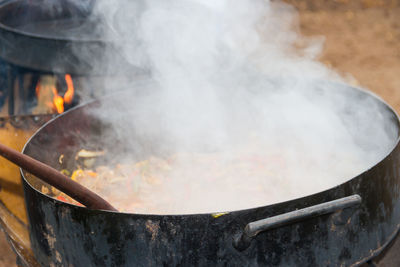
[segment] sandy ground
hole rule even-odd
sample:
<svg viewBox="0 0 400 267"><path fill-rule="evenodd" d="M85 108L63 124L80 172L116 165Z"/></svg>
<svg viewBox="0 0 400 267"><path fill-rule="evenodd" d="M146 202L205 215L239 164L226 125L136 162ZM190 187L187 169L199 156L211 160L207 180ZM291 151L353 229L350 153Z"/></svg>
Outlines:
<svg viewBox="0 0 400 267"><path fill-rule="evenodd" d="M324 51L320 59L322 62L345 75L349 74L355 78L361 86L369 88L383 98L399 112L400 110L400 7L395 8L378 8L362 10L334 11L304 12L300 13L300 25L302 32L306 35L324 35L326 39Z"/></svg>
<svg viewBox="0 0 400 267"><path fill-rule="evenodd" d="M344 75L351 83L368 88L380 96L396 109L400 114L400 1L380 0L362 0L358 1L338 0L327 1L319 0L305 0L301 1L287 0L293 2L300 12L299 16L300 30L304 35L311 36L319 35L325 37L324 50L319 60ZM11 266L15 261L15 257L9 249L3 238L4 234L0 233L0 266ZM382 261L377 266L400 266ZM398 248L400 244L395 244Z"/></svg>

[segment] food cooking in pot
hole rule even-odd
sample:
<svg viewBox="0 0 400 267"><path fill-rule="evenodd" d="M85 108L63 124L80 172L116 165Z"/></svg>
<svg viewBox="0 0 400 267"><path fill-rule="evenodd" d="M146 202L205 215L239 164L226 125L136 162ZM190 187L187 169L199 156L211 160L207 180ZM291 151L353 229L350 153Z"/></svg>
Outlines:
<svg viewBox="0 0 400 267"><path fill-rule="evenodd" d="M234 153L178 153L164 157L151 156L145 159L137 161L132 160L111 165L97 164L97 160L105 155L105 151L96 151L80 150L76 156L77 168L72 171L62 171L72 179L98 194L114 205L119 211L149 214L169 214L213 212L233 210L239 207L245 208L250 204L255 206L273 202L296 192L301 189L301 185L292 181L282 170L286 169L287 159L278 151L261 154L243 150L242 154ZM49 189L43 185L42 192L50 195L64 202L81 205L68 196L54 188Z"/></svg>

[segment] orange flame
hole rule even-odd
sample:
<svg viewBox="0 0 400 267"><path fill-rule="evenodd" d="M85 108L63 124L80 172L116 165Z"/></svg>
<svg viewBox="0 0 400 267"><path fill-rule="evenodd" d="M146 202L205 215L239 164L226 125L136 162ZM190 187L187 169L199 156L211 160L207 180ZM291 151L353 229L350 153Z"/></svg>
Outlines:
<svg viewBox="0 0 400 267"><path fill-rule="evenodd" d="M74 87L71 75L67 74L65 75L65 79L67 86L67 90L62 98L58 93L58 92L54 85L54 87L52 87L53 95L53 104L58 114L64 112L64 103L69 104L71 104L74 96Z"/></svg>
<svg viewBox="0 0 400 267"><path fill-rule="evenodd" d="M52 112L63 113L65 109L65 104L71 104L73 100L75 92L72 78L70 74L65 74L65 80L67 87L67 89L64 95L60 96L56 85L57 83L57 78L54 76L43 76L36 86L35 91L37 98L39 102L38 107L40 107L42 102L42 108L44 104L47 108L52 110Z"/></svg>
<svg viewBox="0 0 400 267"><path fill-rule="evenodd" d="M73 82L71 76L72 75L67 74L65 75L65 79L67 86L67 90L65 94L64 95L63 99L65 103L70 104L71 104L74 96L74 87Z"/></svg>
<svg viewBox="0 0 400 267"><path fill-rule="evenodd" d="M57 113L61 113L64 112L64 99L60 96L59 96L56 88L54 87L52 87L53 95L53 102L54 106L56 109Z"/></svg>

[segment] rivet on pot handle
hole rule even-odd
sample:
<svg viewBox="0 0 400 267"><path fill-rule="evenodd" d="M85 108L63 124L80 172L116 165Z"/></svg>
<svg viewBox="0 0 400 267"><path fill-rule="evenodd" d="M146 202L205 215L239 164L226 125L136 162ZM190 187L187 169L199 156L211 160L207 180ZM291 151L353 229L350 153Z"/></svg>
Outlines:
<svg viewBox="0 0 400 267"><path fill-rule="evenodd" d="M350 196L316 205L309 207L260 220L253 222L247 224L243 232L239 235L233 240L233 245L236 249L240 251L244 250L249 247L252 240L257 235L261 232L279 227L318 216L335 212L336 211L355 206L358 206L361 202L361 197L356 194L351 196Z"/></svg>

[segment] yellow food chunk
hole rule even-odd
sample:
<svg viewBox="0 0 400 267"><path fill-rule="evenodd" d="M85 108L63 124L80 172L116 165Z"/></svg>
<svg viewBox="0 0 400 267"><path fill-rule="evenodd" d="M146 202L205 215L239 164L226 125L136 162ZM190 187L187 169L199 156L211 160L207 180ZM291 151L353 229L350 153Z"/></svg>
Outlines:
<svg viewBox="0 0 400 267"><path fill-rule="evenodd" d="M78 169L74 171L71 177L72 180L77 181L77 179L78 177L83 175L84 174L83 171L84 170Z"/></svg>

